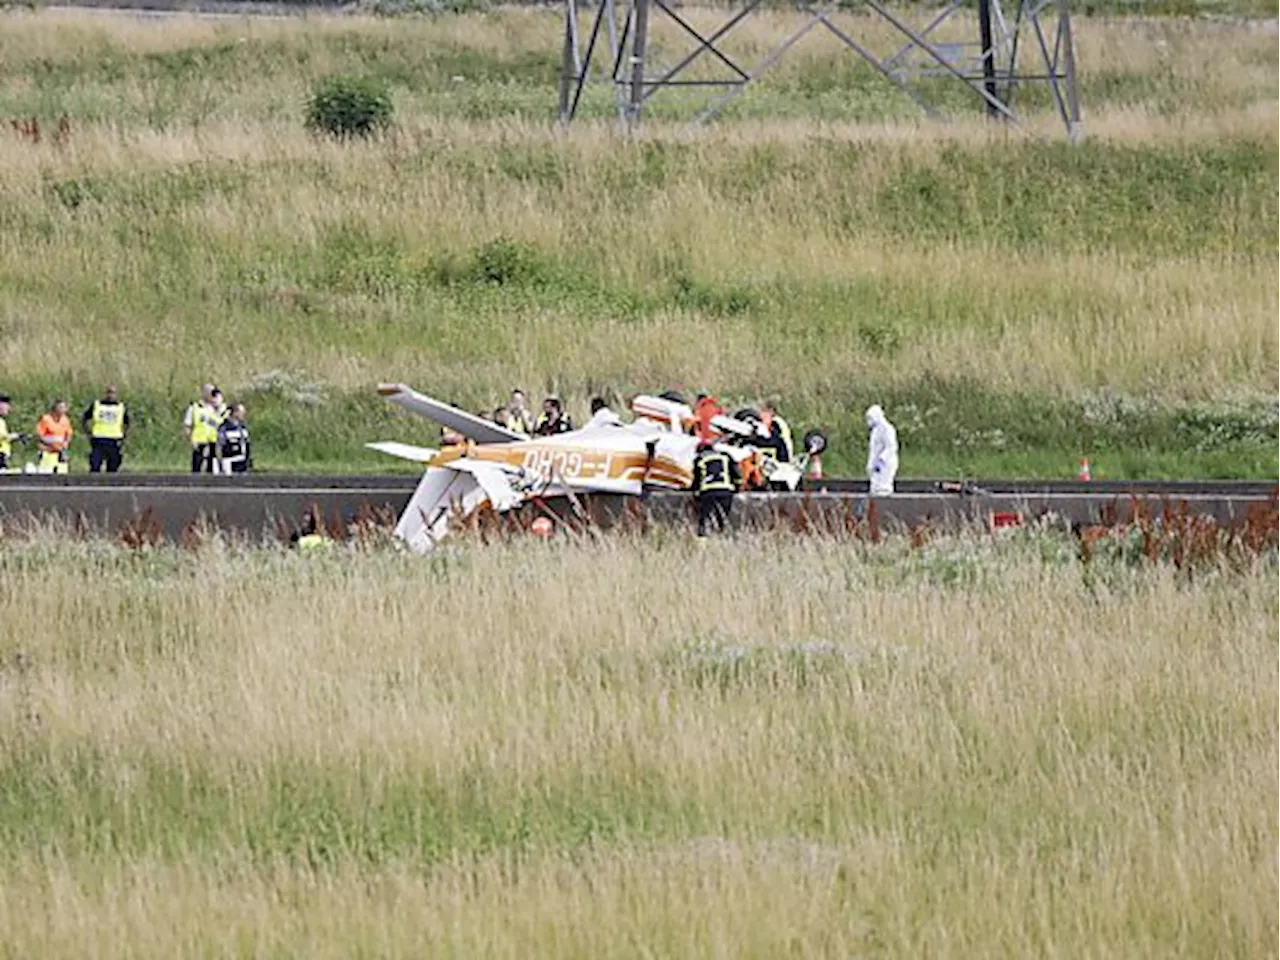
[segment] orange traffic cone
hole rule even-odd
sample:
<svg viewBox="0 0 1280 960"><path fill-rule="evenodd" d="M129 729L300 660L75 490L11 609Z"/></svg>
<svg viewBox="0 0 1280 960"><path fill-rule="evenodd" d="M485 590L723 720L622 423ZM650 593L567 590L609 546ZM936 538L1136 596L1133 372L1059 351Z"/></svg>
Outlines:
<svg viewBox="0 0 1280 960"><path fill-rule="evenodd" d="M821 454L813 454L810 458L807 475L808 479L815 480L819 480L823 479L823 471L821 458Z"/></svg>
<svg viewBox="0 0 1280 960"><path fill-rule="evenodd" d="M1080 481L1091 481L1090 461L1086 458L1081 458L1078 465L1077 478Z"/></svg>

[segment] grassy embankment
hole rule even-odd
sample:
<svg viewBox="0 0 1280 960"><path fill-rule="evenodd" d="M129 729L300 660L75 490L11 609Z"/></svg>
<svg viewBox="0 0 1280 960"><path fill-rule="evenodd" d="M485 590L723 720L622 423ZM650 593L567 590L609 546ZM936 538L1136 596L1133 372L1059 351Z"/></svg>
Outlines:
<svg viewBox="0 0 1280 960"><path fill-rule="evenodd" d="M1277 940L1276 599L1274 558L1240 572L1078 564L1070 545L1052 539L937 543L923 549L777 537L696 548L682 537L465 549L410 563L382 551L313 557L266 551L143 552L51 537L8 540L0 554L0 930L13 956L933 956L1268 956ZM694 568L716 572L709 593Z"/></svg>
<svg viewBox="0 0 1280 960"><path fill-rule="evenodd" d="M776 393L796 425L824 424L834 437L830 471L857 472L861 446L860 409L879 400L899 424L905 474L1068 475L1081 454L1104 476L1275 476L1277 51L1273 34L1208 24L1080 19L1077 30L1089 143L1073 150L1043 115L1048 144L990 130L980 118L936 128L832 42L814 36L712 129L696 136L660 119L677 111L668 100L637 144L621 142L602 119L562 136L550 129L558 53L555 15L531 11L433 20L143 23L70 14L6 14L0 37L0 115L70 116L74 128L66 146L0 138L0 369L25 423L54 391L86 403L103 380L118 380L141 422L131 463L156 469L183 463L176 420L199 382L210 377L251 404L264 468L376 469L384 465L360 443L383 436L430 441L430 429L386 411L369 390L378 379L402 379L476 410L501 402L511 385L562 392L580 415L591 392L710 388L735 401ZM314 142L301 131L301 103L314 80L332 72L376 72L393 82L399 126L386 141L349 147ZM761 52L783 32L780 13L743 31L742 53ZM660 32L659 43L675 56L676 37Z"/></svg>

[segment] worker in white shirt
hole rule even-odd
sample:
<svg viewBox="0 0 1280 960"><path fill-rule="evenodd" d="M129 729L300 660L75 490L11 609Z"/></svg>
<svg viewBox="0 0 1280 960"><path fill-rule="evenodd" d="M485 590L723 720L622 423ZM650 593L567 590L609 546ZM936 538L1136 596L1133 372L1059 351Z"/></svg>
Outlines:
<svg viewBox="0 0 1280 960"><path fill-rule="evenodd" d="M601 397L594 397L590 402L591 417L585 425L584 429L608 426L622 426L623 422L619 416L609 408Z"/></svg>

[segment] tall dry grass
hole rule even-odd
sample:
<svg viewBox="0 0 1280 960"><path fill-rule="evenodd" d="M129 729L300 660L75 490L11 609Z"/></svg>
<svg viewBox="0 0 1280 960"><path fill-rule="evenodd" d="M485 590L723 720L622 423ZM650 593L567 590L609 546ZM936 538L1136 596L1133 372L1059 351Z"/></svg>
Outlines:
<svg viewBox="0 0 1280 960"><path fill-rule="evenodd" d="M976 422L1069 465L1088 442L1074 420L1051 441L1016 434L1027 396L1069 411L1093 393L1142 398L1178 418L1193 405L1274 415L1277 279L1274 244L1276 105L1274 37L1207 24L1081 18L1077 28L1089 143L1077 151L1064 145L1052 114L1031 104L1030 121L1048 144L994 127L957 100L955 124L926 123L828 38L806 43L719 125L694 133L663 106L634 143L618 136L603 104L568 134L552 126L558 21L551 11L515 10L480 16L388 21L321 17L303 21L143 20L74 12L6 13L0 37L0 115L71 116L73 133L64 144L0 136L0 364L24 411L67 389L79 394L119 380L166 437L194 385L213 377L282 424L264 450L281 450L311 413L251 391L270 372L319 383L339 398L293 458L314 461L336 433L353 441L330 459L356 463L371 415L359 401L374 381L401 378L476 409L491 406L514 385L563 394L578 414L594 392L710 388L737 401L778 393L795 419L835 431L837 458L860 429L847 416L873 401L951 409L973 402ZM392 136L363 146L319 142L302 132L302 101L316 79L333 71L381 73L394 85L398 122ZM750 59L795 22L773 12L746 25L734 50ZM1174 470L1265 472L1271 462L1255 450ZM137 453L168 462L174 452L141 431ZM660 56L677 54L676 34L663 25L655 37ZM488 282L494 243L505 264L502 283ZM894 38L857 20L878 45ZM1144 445L1149 424L1122 439Z"/></svg>
<svg viewBox="0 0 1280 960"><path fill-rule="evenodd" d="M705 546L666 536L574 545L461 546L425 562L376 552L306 557L266 551L127 552L103 543L5 542L0 617L8 630L0 679L0 923L15 954L624 955L1266 955L1276 941L1276 598L1273 560L1245 572L1081 567L1057 540L941 541L923 549L772 537Z"/></svg>
<svg viewBox="0 0 1280 960"><path fill-rule="evenodd" d="M834 148L839 136L784 138L744 144L737 130L676 146L660 187L628 183L649 161L629 158L629 173L610 180L622 146L601 132L560 144L550 132L515 130L474 140L466 134L370 148L319 148L295 130L248 142L216 133L122 141L94 133L65 153L45 152L43 164L8 170L0 192L23 227L0 241L9 277L3 362L18 375L126 376L136 382L300 365L342 388L426 370L451 382L477 373L498 382L537 382L552 374L566 381L760 383L824 358L824 380L915 378L922 371L1059 392L1103 386L1204 398L1230 387L1271 388L1274 379L1276 271L1253 237L1257 198L1228 183L1194 215L1204 227L1173 219L1094 246L1083 223L1032 215L1037 238L1020 249L997 214L981 213L982 174L957 174L947 141ZM496 317L431 286L426 273L440 256L462 256L505 235L575 273L538 297L498 300ZM759 289L760 309L729 318L675 303L635 317L625 301L669 287L672 269L717 287ZM920 176L939 177L962 205L963 214L886 211L885 198ZM1077 197L1090 217L1109 203L1107 195L1046 175L1032 179L1031 189ZM50 192L51 182L103 193L70 214ZM894 328L894 350L878 351L860 335L866 322ZM227 335L217 352L199 349L211 323ZM744 193L732 184L746 174L762 188ZM976 166L989 148L970 144L964 152ZM359 274L361 255L386 276ZM341 250L344 231L364 247ZM333 257L357 259L348 276ZM778 172L752 172L762 162Z"/></svg>
<svg viewBox="0 0 1280 960"><path fill-rule="evenodd" d="M1029 245L997 223L979 224L939 206L940 236L922 210L899 214L884 210L886 191L910 188L961 150L970 171L951 176L961 205L982 203L993 178L1023 176L1047 160L976 119L940 128L871 98L873 117L805 119L805 100L771 101L816 76L848 103L868 97L832 38L813 38L759 92L768 112L698 136L657 123L645 142L654 149L638 163L607 127L590 124L567 140L548 127L557 25L551 13L511 10L496 15L388 22L342 18L278 21L138 20L73 13L8 14L0 48L9 111L70 111L78 130L65 149L0 138L0 198L12 211L2 248L8 279L3 363L17 375L147 378L280 366L302 354L308 368L341 386L362 386L382 374L490 362L499 381L542 379L554 357L568 380L658 377L759 382L762 369L794 369L810 358L792 331L811 312L786 303L799 289L837 300L868 280L936 303L905 303L897 351L880 358L855 336L865 303L834 329L816 334L818 351L844 365L830 379L891 377L905 369L1020 383L1051 390L1104 385L1211 393L1231 384L1273 388L1275 273L1272 255L1260 256L1251 211L1274 203L1228 172L1193 209L1134 209L1134 233L1092 236L1086 220L1109 201L1127 204L1124 186L1081 183L1077 172L1032 176L1025 186L1048 202L1064 191L1087 209L1039 224ZM1206 27L1085 19L1077 28L1089 124L1111 150L1150 150L1152 165L1209 163L1177 145L1276 139L1273 38ZM472 306L402 288L325 291L324 239L350 227L397 247L407 270L505 234L582 268L601 282L635 292L668 282L671 265L713 284L784 284L767 311L785 322L655 313L640 323L569 295L516 314L521 325L475 324ZM399 139L362 150L319 145L300 130L299 105L315 76L356 66L402 77ZM743 25L739 54L758 55L793 22L772 12ZM197 348L209 323L225 324L231 346L212 359ZM488 346L487 356L453 356L440 336ZM1212 224L1200 241L1175 219L1189 213ZM423 311L441 318L426 338L410 332ZM859 28L887 44L892 36L863 18ZM73 180L74 208L51 188ZM983 171L994 150L1019 158ZM309 297L310 321L293 309L299 291ZM1013 195L1015 221L1037 202ZM665 26L657 36L658 54L677 37ZM708 358L689 348L710 341L718 347ZM472 96L492 106L469 119ZM530 114L529 95L546 103Z"/></svg>

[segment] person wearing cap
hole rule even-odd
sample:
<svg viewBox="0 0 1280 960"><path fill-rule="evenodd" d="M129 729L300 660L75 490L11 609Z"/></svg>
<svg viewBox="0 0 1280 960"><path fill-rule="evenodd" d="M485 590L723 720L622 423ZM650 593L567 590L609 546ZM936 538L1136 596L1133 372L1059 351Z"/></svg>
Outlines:
<svg viewBox="0 0 1280 960"><path fill-rule="evenodd" d="M548 396L543 403L543 413L538 419L534 432L536 436L550 436L573 431L572 420L564 413L562 401L557 396Z"/></svg>
<svg viewBox="0 0 1280 960"><path fill-rule="evenodd" d="M49 411L40 417L36 429L37 442L40 453L37 472L65 474L68 472L69 451L73 430L70 419L67 414L67 402L58 398L50 406Z"/></svg>
<svg viewBox="0 0 1280 960"><path fill-rule="evenodd" d="M5 471L9 469L12 456L12 442L25 438L23 433L10 433L7 423L7 418L11 412L11 397L7 394L0 393L0 471Z"/></svg>
<svg viewBox="0 0 1280 960"><path fill-rule="evenodd" d="M184 415L183 430L192 450L191 473L217 472L216 450L218 438L218 430L225 418L225 407L222 403L222 394L214 384L204 384L201 399L188 407Z"/></svg>
<svg viewBox="0 0 1280 960"><path fill-rule="evenodd" d="M118 472L122 461L123 445L130 423L129 414L124 404L119 400L116 385L110 384L105 389L103 398L94 402L84 411L81 420L90 437L89 469L91 473L102 472L104 465L108 473Z"/></svg>
<svg viewBox="0 0 1280 960"><path fill-rule="evenodd" d="M741 482L740 471L735 461L726 453L717 449L713 441L699 441L694 464L692 487L697 507L697 536L705 539L709 525L714 525L721 533L727 529L732 510L734 495Z"/></svg>

